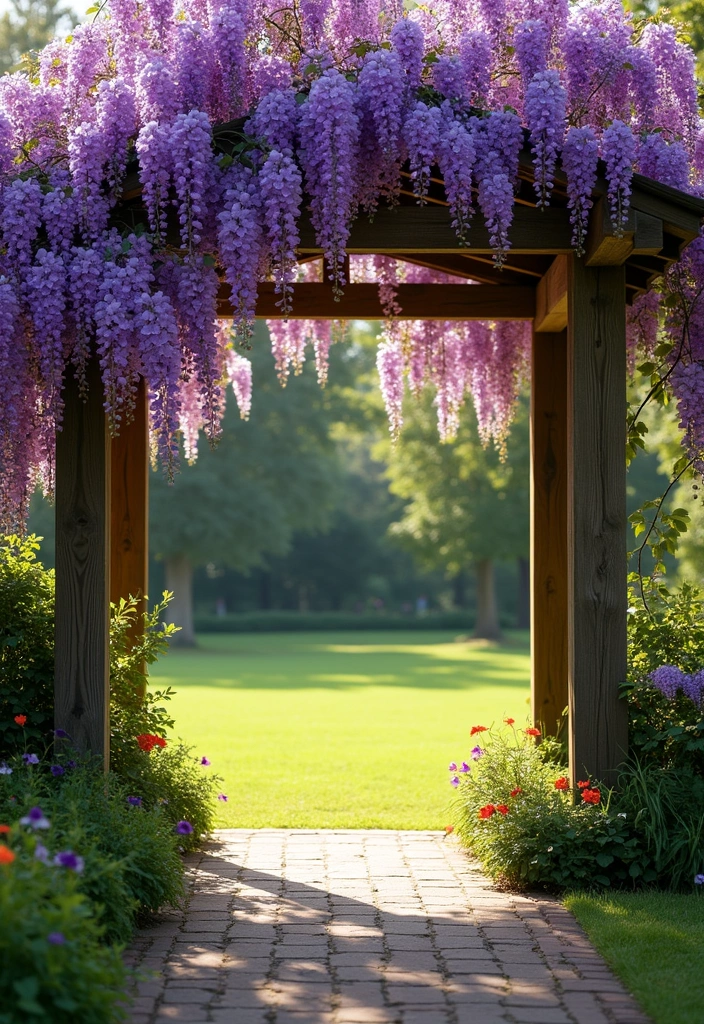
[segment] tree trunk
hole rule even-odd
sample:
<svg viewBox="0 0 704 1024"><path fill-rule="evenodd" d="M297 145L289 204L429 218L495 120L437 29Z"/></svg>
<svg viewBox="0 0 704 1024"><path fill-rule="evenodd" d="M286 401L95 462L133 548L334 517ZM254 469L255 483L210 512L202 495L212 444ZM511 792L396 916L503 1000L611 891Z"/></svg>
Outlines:
<svg viewBox="0 0 704 1024"><path fill-rule="evenodd" d="M259 582L259 609L265 611L271 610L272 606L272 578L270 570L261 570Z"/></svg>
<svg viewBox="0 0 704 1024"><path fill-rule="evenodd" d="M518 560L518 593L516 625L518 629L530 629L530 560L521 556Z"/></svg>
<svg viewBox="0 0 704 1024"><path fill-rule="evenodd" d="M477 615L474 633L474 638L497 640L501 638L501 631L496 598L493 561L489 559L483 559L476 562L477 590Z"/></svg>
<svg viewBox="0 0 704 1024"><path fill-rule="evenodd" d="M175 634L171 642L173 646L186 647L195 647L195 638L193 620L193 567L189 559L185 556L176 556L165 559L165 575L166 589L174 594L173 600L169 608L169 615L173 623L180 627L180 631Z"/></svg>

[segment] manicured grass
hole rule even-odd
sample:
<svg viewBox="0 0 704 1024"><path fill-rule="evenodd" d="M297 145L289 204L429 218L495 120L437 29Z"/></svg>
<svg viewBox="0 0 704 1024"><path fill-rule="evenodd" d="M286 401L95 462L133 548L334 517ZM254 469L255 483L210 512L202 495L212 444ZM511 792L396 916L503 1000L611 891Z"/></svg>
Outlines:
<svg viewBox="0 0 704 1024"><path fill-rule="evenodd" d="M700 894L684 895L657 892L618 893L601 896L573 895L566 900L567 906L573 911L595 945L639 1001L643 1009L658 1024L701 1024L704 1019L704 899Z"/></svg>
<svg viewBox="0 0 704 1024"><path fill-rule="evenodd" d="M172 703L178 733L212 760L212 769L224 776L223 789L230 801L222 806L220 825L234 827L328 827L443 828L450 794L447 763L468 756L470 726L487 724L510 713L519 721L528 716L529 659L527 634L512 634L502 646L457 641L451 632L203 635L197 650L174 650L153 668L153 685L171 684L179 692Z"/></svg>

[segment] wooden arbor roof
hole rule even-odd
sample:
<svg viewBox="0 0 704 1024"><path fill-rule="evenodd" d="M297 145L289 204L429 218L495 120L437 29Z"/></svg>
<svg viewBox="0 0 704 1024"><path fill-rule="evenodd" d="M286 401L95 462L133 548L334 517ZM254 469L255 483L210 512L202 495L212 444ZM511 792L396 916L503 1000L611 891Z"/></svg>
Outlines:
<svg viewBox="0 0 704 1024"><path fill-rule="evenodd" d="M534 327L531 400L532 450L531 544L532 634L532 699L534 720L551 733L568 704L571 776L609 781L627 749L627 717L617 689L626 672L625 306L681 255L682 248L700 233L704 201L635 175L627 229L617 238L611 229L604 176L597 181L584 257L574 257L564 178L558 172L550 208L536 208L530 154L523 149L509 252L503 271L495 270L487 230L479 210L474 216L466 247L461 247L453 230L441 178L434 176L427 205L417 206L408 183L395 209L380 209L371 223L361 215L353 225L348 247L351 254L384 254L441 270L478 284L399 285L402 316L415 319L532 319ZM56 492L56 724L93 751L109 755L108 600L147 592L147 502L148 436L145 400L132 423L113 441L108 438L97 366L93 366L89 402L83 402L74 381L66 379L64 427L57 437ZM293 317L308 319L377 319L383 316L375 284L349 284L340 302L335 302L328 282L295 285ZM146 220L136 168L132 169L115 216L120 225L134 226ZM298 256L303 261L323 257L304 215ZM280 317L271 283L261 286L257 316ZM219 294L219 315L232 315L227 286Z"/></svg>

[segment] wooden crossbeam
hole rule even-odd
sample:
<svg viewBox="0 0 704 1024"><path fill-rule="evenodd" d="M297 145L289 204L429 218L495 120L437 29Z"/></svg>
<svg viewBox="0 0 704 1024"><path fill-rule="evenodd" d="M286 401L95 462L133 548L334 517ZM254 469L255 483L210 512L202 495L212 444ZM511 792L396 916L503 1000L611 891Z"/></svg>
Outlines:
<svg viewBox="0 0 704 1024"><path fill-rule="evenodd" d="M587 266L621 266L632 254L657 255L663 247L663 220L631 207L623 233L619 237L614 233L609 205L606 197L601 197L596 203L591 214L586 245L585 261Z"/></svg>
<svg viewBox="0 0 704 1024"><path fill-rule="evenodd" d="M567 326L568 313L567 298L569 261L571 256L557 256L544 276L539 281L536 292L536 313L533 330L537 333L554 333L563 331Z"/></svg>
<svg viewBox="0 0 704 1024"><path fill-rule="evenodd" d="M399 206L392 209L380 207L371 221L360 215L352 225L347 251L353 254L375 253L392 256L403 253L465 253L470 257L474 252L489 254L493 253L484 219L479 211L474 215L467 237L468 246L460 246L448 208L437 206ZM516 205L510 233L511 253L540 255L572 252L572 231L568 210L555 208L539 209ZM308 218L301 218L299 254L322 253Z"/></svg>
<svg viewBox="0 0 704 1024"><path fill-rule="evenodd" d="M397 287L397 298L402 310L397 319L482 320L527 320L533 318L535 311L535 289L528 285L513 286L477 285L469 284L402 284ZM378 285L373 283L347 285L340 300L336 302L329 283L304 282L294 285L291 319L358 320L384 320L385 313L380 301ZM262 319L284 319L280 307L276 305L280 298L272 282L263 282L259 287L256 315ZM221 287L218 302L218 315L225 319L233 317L229 294L229 286Z"/></svg>

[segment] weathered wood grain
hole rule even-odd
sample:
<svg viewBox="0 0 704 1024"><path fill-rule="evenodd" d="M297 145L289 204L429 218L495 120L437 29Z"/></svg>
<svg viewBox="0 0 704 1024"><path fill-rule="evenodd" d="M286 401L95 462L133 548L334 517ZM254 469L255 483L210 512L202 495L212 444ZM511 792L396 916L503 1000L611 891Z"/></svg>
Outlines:
<svg viewBox="0 0 704 1024"><path fill-rule="evenodd" d="M567 451L568 505L570 764L573 778L593 777L613 783L617 766L623 761L627 746L627 711L617 692L626 672L626 501L625 446L626 362L625 325L625 272L623 267L589 268L573 256L570 267L567 359L568 371L568 447Z"/></svg>
<svg viewBox="0 0 704 1024"><path fill-rule="evenodd" d="M563 712L568 703L568 581L567 558L567 343L566 330L558 333L533 333L531 383L531 646L532 716L535 723L548 735L555 735Z"/></svg>
<svg viewBox="0 0 704 1024"><path fill-rule="evenodd" d="M148 398L144 378L139 381L133 420L123 425L118 436L111 440L110 558L110 601L116 603L131 596L141 598L130 631L131 641L135 641L143 635L143 613L146 609L146 596L148 592L148 501L149 443Z"/></svg>
<svg viewBox="0 0 704 1024"><path fill-rule="evenodd" d="M108 630L109 626L109 535L110 447L97 360L92 360L88 370L89 399L83 402L72 374L67 372L64 394L65 410L62 430L57 433L56 472L56 610L55 726L67 731L78 749L102 755L107 768L109 757L108 713L109 709Z"/></svg>
<svg viewBox="0 0 704 1024"><path fill-rule="evenodd" d="M397 287L397 298L402 310L397 319L435 318L445 320L493 319L498 320L532 319L535 311L535 288L531 285L477 285L469 284L402 284ZM339 301L335 300L329 283L304 282L294 285L292 310L288 319L383 319L385 314L379 298L378 284L373 283L353 284L345 286L343 295ZM273 319L282 318L282 311L276 304L280 297L275 292L273 282L263 282L259 286L256 314L258 318ZM223 318L231 317L233 312L229 297L230 290L228 285L221 287L218 300L218 315Z"/></svg>

